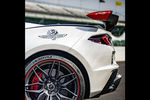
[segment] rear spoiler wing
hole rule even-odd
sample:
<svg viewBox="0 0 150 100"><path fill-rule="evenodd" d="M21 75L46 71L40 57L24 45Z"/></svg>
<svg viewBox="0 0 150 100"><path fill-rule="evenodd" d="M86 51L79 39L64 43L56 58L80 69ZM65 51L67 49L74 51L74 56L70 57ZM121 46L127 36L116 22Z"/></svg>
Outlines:
<svg viewBox="0 0 150 100"><path fill-rule="evenodd" d="M97 12L94 12L87 15L89 17L96 20L100 20L104 22L105 24L106 30L108 31L112 31L113 27L114 28L118 21L119 17L118 15L112 14L112 11L101 11Z"/></svg>

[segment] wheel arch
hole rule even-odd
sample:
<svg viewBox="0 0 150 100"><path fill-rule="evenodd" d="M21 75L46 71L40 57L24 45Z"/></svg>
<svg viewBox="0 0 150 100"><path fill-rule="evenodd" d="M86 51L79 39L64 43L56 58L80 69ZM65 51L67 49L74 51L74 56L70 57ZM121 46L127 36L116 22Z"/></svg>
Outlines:
<svg viewBox="0 0 150 100"><path fill-rule="evenodd" d="M33 59L34 59L40 55L52 53L52 54L56 54L62 56L63 56L74 62L78 67L82 73L85 80L85 97L83 98L89 98L90 94L90 82L88 73L84 66L76 57L69 53L61 50L57 50L53 49L54 50L46 50L40 51L36 53L35 53L27 58L25 60L25 64L26 64Z"/></svg>

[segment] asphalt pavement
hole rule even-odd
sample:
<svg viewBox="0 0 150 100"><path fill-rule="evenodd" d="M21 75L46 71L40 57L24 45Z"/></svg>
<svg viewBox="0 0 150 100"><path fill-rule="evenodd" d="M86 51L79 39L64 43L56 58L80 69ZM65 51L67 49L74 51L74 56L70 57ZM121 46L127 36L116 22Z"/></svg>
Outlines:
<svg viewBox="0 0 150 100"><path fill-rule="evenodd" d="M116 91L106 94L103 95L98 98L90 99L85 99L88 100L125 100L125 62L118 62L119 66L120 66L119 71L119 72L122 76L121 82L120 83L117 89L116 90Z"/></svg>

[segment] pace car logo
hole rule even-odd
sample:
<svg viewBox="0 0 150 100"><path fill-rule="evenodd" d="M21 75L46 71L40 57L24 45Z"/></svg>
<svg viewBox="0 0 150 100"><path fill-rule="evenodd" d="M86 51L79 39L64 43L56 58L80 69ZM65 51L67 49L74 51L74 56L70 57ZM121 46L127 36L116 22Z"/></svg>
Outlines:
<svg viewBox="0 0 150 100"><path fill-rule="evenodd" d="M47 34L48 35L43 35L39 36L40 38L49 39L56 40L56 38L61 38L67 36L67 34L60 34L54 29L52 29L48 31Z"/></svg>

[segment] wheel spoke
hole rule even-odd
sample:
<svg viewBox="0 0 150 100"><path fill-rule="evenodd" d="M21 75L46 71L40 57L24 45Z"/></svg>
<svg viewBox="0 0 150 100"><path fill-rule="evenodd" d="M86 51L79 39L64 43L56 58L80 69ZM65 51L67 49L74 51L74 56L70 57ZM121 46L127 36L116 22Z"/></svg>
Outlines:
<svg viewBox="0 0 150 100"><path fill-rule="evenodd" d="M35 74L40 82L44 82L43 81L38 75L34 69L32 69Z"/></svg>
<svg viewBox="0 0 150 100"><path fill-rule="evenodd" d="M60 62L58 62L58 66L56 72L55 78L57 79L59 76L60 66Z"/></svg>
<svg viewBox="0 0 150 100"><path fill-rule="evenodd" d="M59 93L58 94L59 96L64 99L71 100L73 99L71 98L70 98Z"/></svg>
<svg viewBox="0 0 150 100"><path fill-rule="evenodd" d="M65 87L66 86L72 82L76 79L76 77L71 80L61 85Z"/></svg>
<svg viewBox="0 0 150 100"><path fill-rule="evenodd" d="M58 94L56 94L57 99L60 100L60 96L59 98Z"/></svg>
<svg viewBox="0 0 150 100"><path fill-rule="evenodd" d="M42 69L37 65L36 67L43 72L46 76L47 78L48 76L48 74Z"/></svg>
<svg viewBox="0 0 150 100"><path fill-rule="evenodd" d="M64 89L71 93L72 94L77 97L77 94L73 93L73 92L66 88L61 88Z"/></svg>
<svg viewBox="0 0 150 100"><path fill-rule="evenodd" d="M48 75L51 76L54 66L55 62L54 60L53 63L51 67L49 65L49 70Z"/></svg>
<svg viewBox="0 0 150 100"><path fill-rule="evenodd" d="M45 93L44 92L42 93L38 96L37 100L41 100L41 97L44 96Z"/></svg>
<svg viewBox="0 0 150 100"><path fill-rule="evenodd" d="M60 76L61 77L57 80L60 80L64 78L68 77L72 75L74 75L74 73L71 73L66 75Z"/></svg>
<svg viewBox="0 0 150 100"><path fill-rule="evenodd" d="M50 95L50 100L53 100L52 95Z"/></svg>
<svg viewBox="0 0 150 100"><path fill-rule="evenodd" d="M34 83L30 84L25 84L25 87L36 85L44 85L41 83Z"/></svg>
<svg viewBox="0 0 150 100"><path fill-rule="evenodd" d="M46 100L51 100L49 95L48 94Z"/></svg>
<svg viewBox="0 0 150 100"><path fill-rule="evenodd" d="M26 92L31 92L36 93L40 93L44 90L43 89L37 90L27 90L25 89Z"/></svg>

